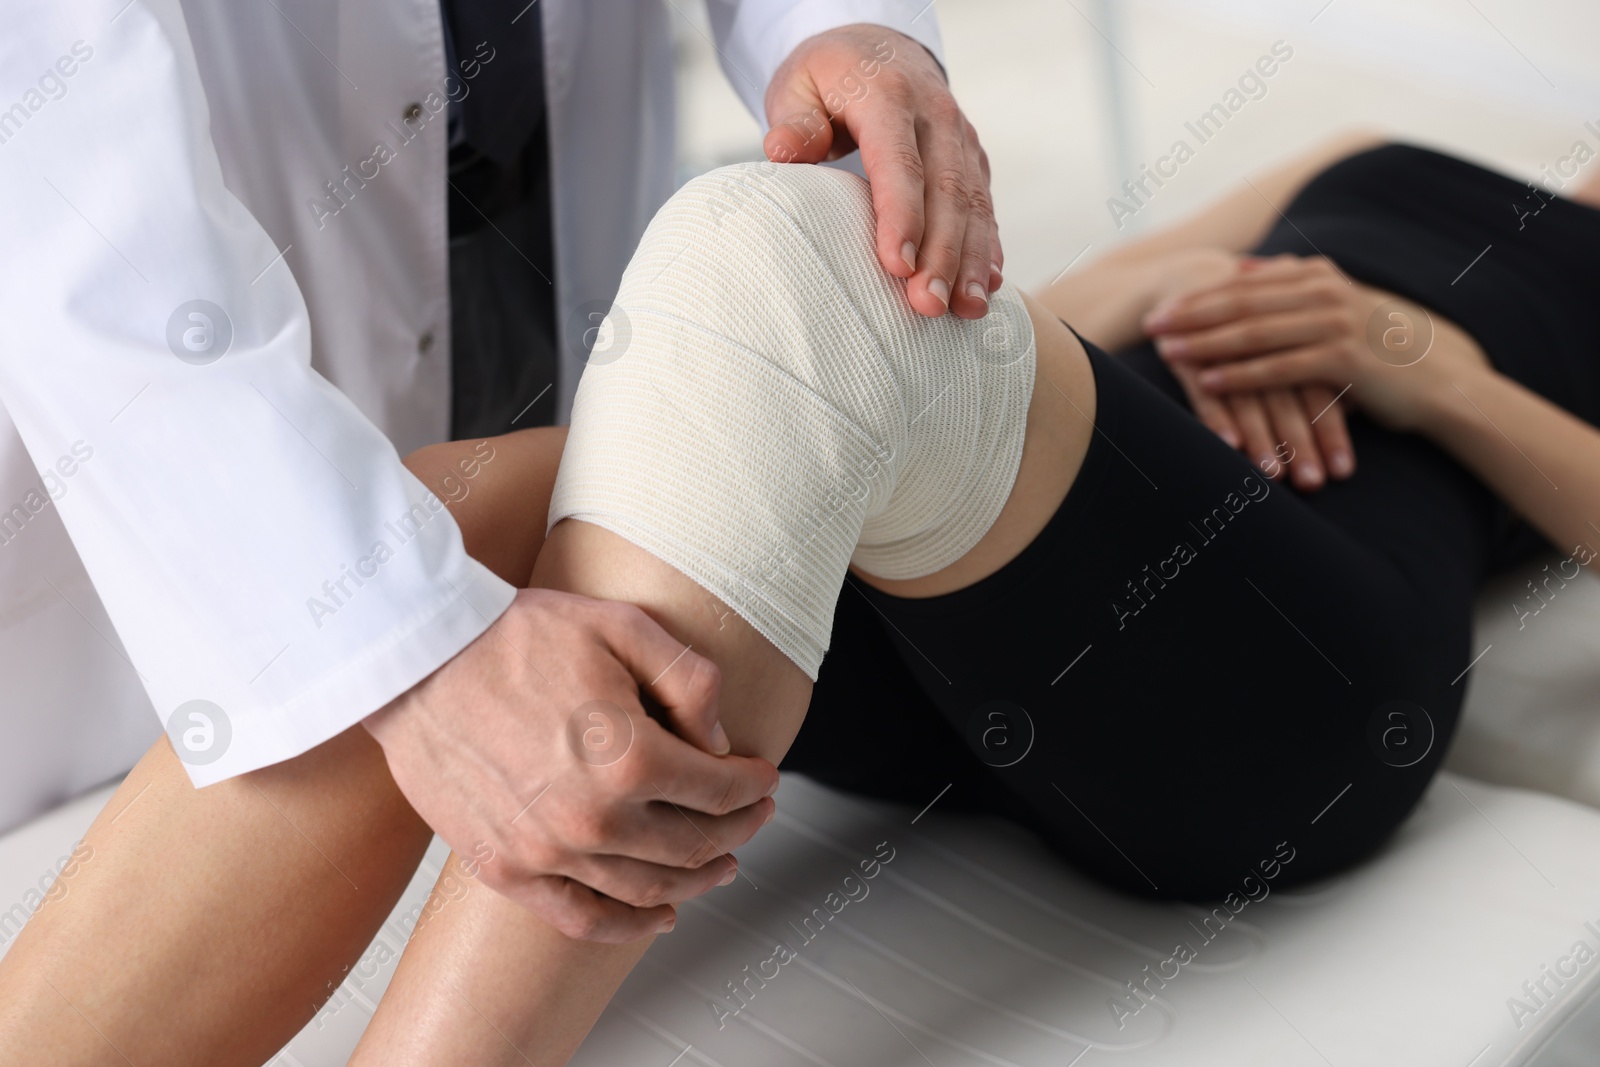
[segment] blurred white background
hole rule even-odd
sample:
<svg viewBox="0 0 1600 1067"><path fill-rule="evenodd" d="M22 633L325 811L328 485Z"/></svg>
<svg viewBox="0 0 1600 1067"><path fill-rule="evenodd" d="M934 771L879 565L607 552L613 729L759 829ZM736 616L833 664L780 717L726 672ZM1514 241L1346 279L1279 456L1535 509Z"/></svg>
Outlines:
<svg viewBox="0 0 1600 1067"><path fill-rule="evenodd" d="M940 20L952 86L990 154L1008 278L1027 289L1045 284L1088 246L1082 265L1140 229L1181 215L1240 182L1242 177L1341 129L1373 126L1399 138L1438 147L1531 179L1582 139L1600 149L1600 137L1583 129L1587 120L1600 128L1600 4L1589 0L1223 0L936 0L930 12ZM732 161L761 158L758 128L725 81L707 37L703 4L670 0L681 55L679 155L682 178ZM1266 83L1267 95L1249 102L1119 231L1105 202L1180 137L1198 144L1183 126L1219 100L1247 68L1281 39L1294 53Z"/></svg>

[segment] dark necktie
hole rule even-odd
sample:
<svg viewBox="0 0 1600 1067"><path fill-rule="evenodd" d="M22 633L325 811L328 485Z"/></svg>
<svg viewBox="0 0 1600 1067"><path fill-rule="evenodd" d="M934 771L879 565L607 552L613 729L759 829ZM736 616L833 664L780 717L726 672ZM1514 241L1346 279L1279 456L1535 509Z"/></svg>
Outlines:
<svg viewBox="0 0 1600 1067"><path fill-rule="evenodd" d="M544 124L545 104L541 10L538 3L525 0L440 0L452 46L451 73L462 80L468 90L458 109L465 141L490 160L503 167L511 165L531 136Z"/></svg>
<svg viewBox="0 0 1600 1067"><path fill-rule="evenodd" d="M555 273L541 19L543 3L526 0L441 0L451 96L448 200L451 313L451 435L458 440L553 423L556 409L556 327L553 277Z"/></svg>

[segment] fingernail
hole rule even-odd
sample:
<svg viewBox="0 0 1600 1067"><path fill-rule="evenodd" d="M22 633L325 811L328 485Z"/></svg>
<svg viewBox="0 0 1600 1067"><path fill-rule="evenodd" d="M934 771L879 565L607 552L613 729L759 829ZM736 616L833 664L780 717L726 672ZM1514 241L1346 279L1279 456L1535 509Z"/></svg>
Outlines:
<svg viewBox="0 0 1600 1067"><path fill-rule="evenodd" d="M1201 373L1198 377L1198 381L1201 386L1207 388L1214 388L1222 384L1224 377L1223 373L1218 370L1208 370Z"/></svg>
<svg viewBox="0 0 1600 1067"><path fill-rule="evenodd" d="M775 816L776 810L775 803L769 810L764 819L762 825L763 827L772 821Z"/></svg>
<svg viewBox="0 0 1600 1067"><path fill-rule="evenodd" d="M1178 357L1187 354L1190 348L1189 344L1184 338L1164 336L1156 339L1156 346L1161 355L1168 357Z"/></svg>
<svg viewBox="0 0 1600 1067"><path fill-rule="evenodd" d="M764 795L769 797L775 794L781 782L781 778L775 778L772 784Z"/></svg>
<svg viewBox="0 0 1600 1067"><path fill-rule="evenodd" d="M657 934L663 934L669 932L674 928L676 921L675 915L666 920L658 929Z"/></svg>
<svg viewBox="0 0 1600 1067"><path fill-rule="evenodd" d="M1348 453L1338 450L1328 457L1328 465L1331 472L1338 477L1348 477L1352 470L1352 459Z"/></svg>
<svg viewBox="0 0 1600 1067"><path fill-rule="evenodd" d="M1170 326L1172 319L1170 311L1164 308L1157 308L1148 313L1143 320L1143 324L1147 332L1155 332L1165 329Z"/></svg>
<svg viewBox="0 0 1600 1067"><path fill-rule="evenodd" d="M731 751L731 743L721 723L717 720L712 727L711 736L712 751L716 754L723 755Z"/></svg>
<svg viewBox="0 0 1600 1067"><path fill-rule="evenodd" d="M1240 448L1240 441L1236 433L1230 430L1224 430L1219 433L1220 437L1226 444L1235 449Z"/></svg>
<svg viewBox="0 0 1600 1067"><path fill-rule="evenodd" d="M737 865L735 864L730 866L724 877L718 882L718 886L726 886L733 882L737 876Z"/></svg>
<svg viewBox="0 0 1600 1067"><path fill-rule="evenodd" d="M1297 481L1304 487L1314 487L1320 485L1323 480L1323 474L1319 467L1309 464L1302 464L1297 473Z"/></svg>
<svg viewBox="0 0 1600 1067"><path fill-rule="evenodd" d="M908 269L914 271L916 266L917 250L916 246L910 241L906 241L903 245L901 251L902 257Z"/></svg>
<svg viewBox="0 0 1600 1067"><path fill-rule="evenodd" d="M991 272L991 276L1001 276L1003 279L1003 272L999 264L996 262L991 261L990 266Z"/></svg>
<svg viewBox="0 0 1600 1067"><path fill-rule="evenodd" d="M950 285L941 278L934 278L928 284L928 291L943 305L948 306L950 293Z"/></svg>
<svg viewBox="0 0 1600 1067"><path fill-rule="evenodd" d="M964 291L969 298L987 304L988 300L988 292L984 285L975 281L969 282Z"/></svg>

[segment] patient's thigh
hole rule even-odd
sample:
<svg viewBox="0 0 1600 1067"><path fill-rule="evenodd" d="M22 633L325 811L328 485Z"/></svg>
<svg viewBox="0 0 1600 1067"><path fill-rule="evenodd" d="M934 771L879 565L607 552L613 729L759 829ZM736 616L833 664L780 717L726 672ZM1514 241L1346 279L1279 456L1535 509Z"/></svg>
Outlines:
<svg viewBox="0 0 1600 1067"><path fill-rule="evenodd" d="M76 853L80 859L63 895L41 907L0 966L0 1064L23 1063L22 1048L53 1048L58 1062L89 1063L260 1064L294 1035L340 982L397 901L432 836L395 786L377 743L358 726L295 759L196 791L165 737L144 756L93 823Z"/></svg>

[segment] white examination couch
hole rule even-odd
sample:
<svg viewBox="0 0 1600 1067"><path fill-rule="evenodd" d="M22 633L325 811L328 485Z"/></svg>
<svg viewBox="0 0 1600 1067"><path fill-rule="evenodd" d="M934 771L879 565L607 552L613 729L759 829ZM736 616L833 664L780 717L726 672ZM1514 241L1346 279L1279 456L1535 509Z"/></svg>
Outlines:
<svg viewBox="0 0 1600 1067"><path fill-rule="evenodd" d="M1519 621L1527 577L1544 574L1541 561L1485 591L1473 654L1489 646L1469 676L1469 707L1449 761L1417 812L1377 858L1322 885L1270 894L1235 913L1127 900L1079 877L1007 824L859 801L789 775L778 794L779 818L740 854L743 878L681 908L680 921L624 986L573 1063L587 1067L802 1067L966 1067L1209 1067L1494 1067L1527 1063L1600 987L1600 810L1600 644L1600 581L1583 574ZM276 1067L341 1065L369 1019L445 851L438 841L395 914L321 1014L270 1062ZM110 791L103 788L0 839L0 910L17 900L74 844ZM1540 1057L1540 1067L1595 1060Z"/></svg>

